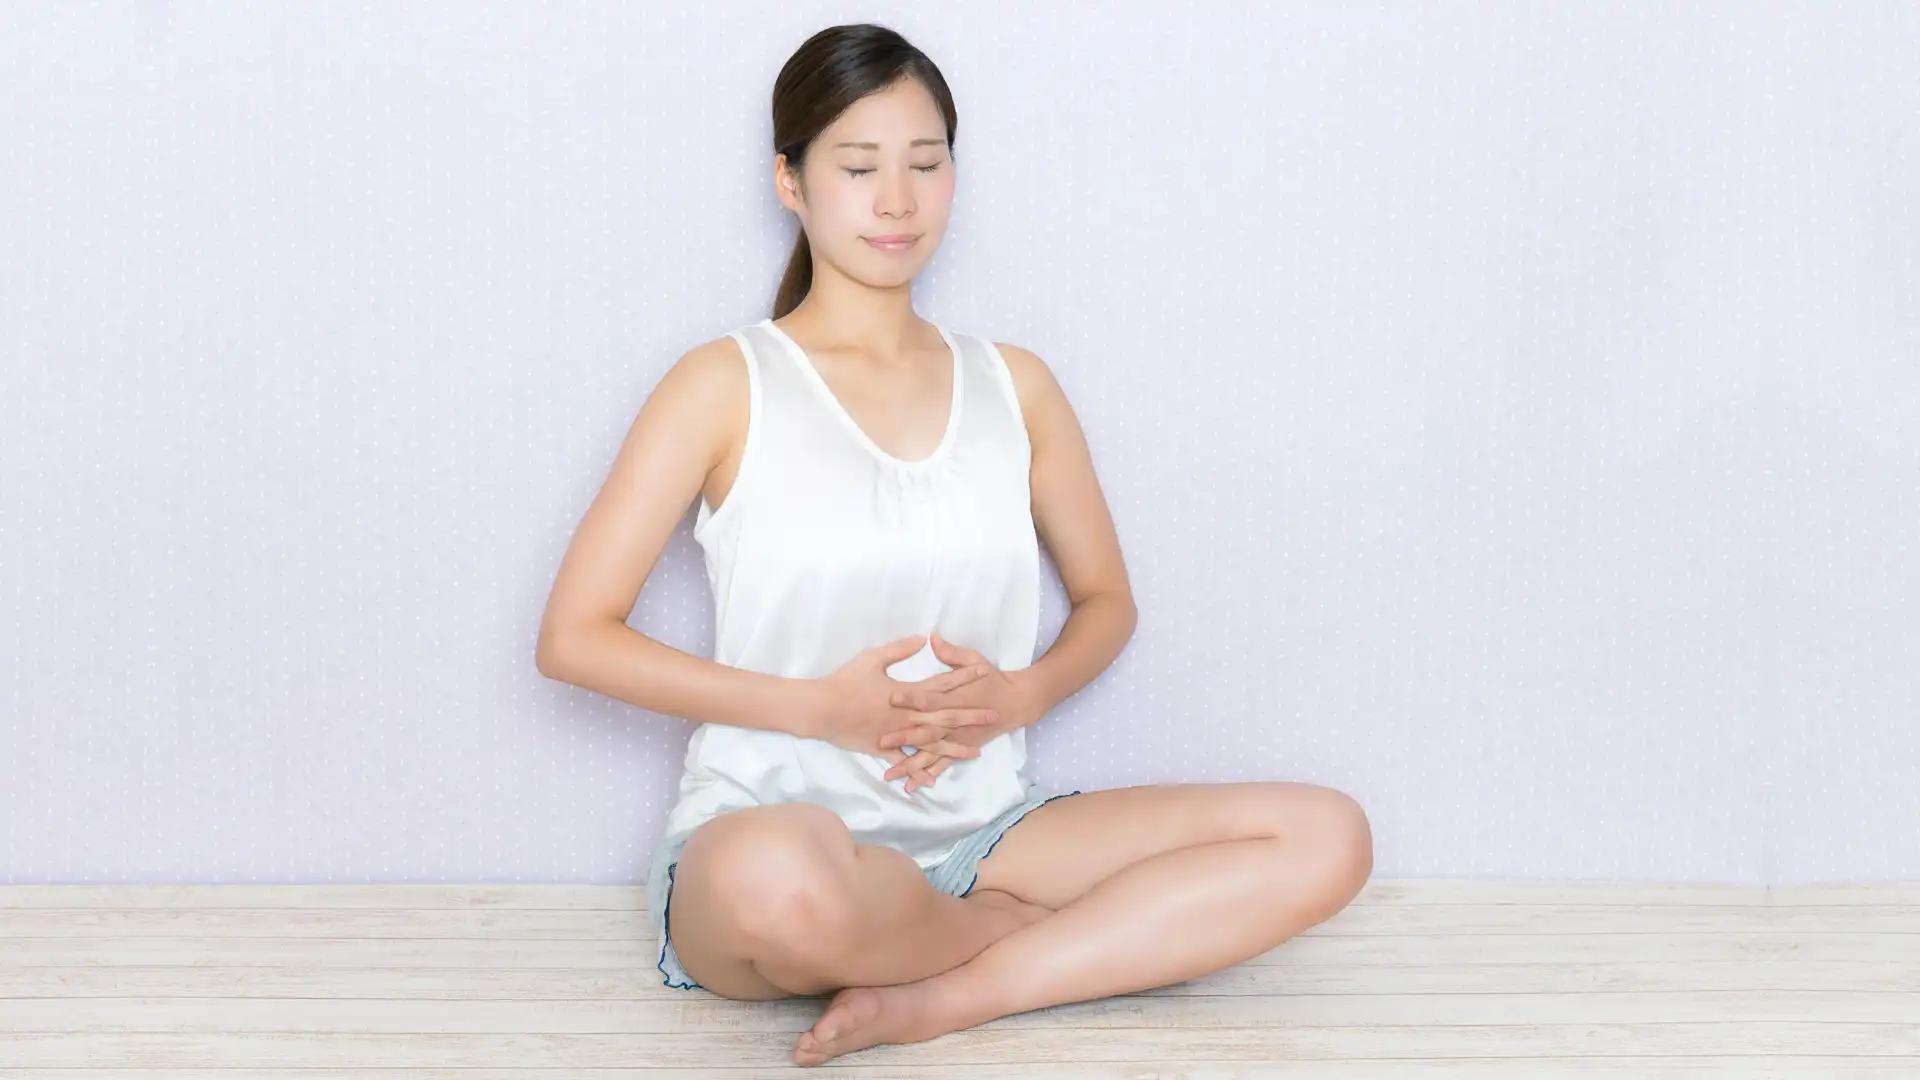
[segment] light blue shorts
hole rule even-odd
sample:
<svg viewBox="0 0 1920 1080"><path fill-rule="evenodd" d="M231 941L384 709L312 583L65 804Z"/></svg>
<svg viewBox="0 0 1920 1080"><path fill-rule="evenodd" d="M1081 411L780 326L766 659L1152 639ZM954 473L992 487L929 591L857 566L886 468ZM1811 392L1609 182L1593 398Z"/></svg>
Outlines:
<svg viewBox="0 0 1920 1080"><path fill-rule="evenodd" d="M1058 798L1082 793L1078 790L1059 794L1047 794L1037 783L1030 786L1026 799L965 837L948 857L922 871L937 891L960 898L970 894L978 880L978 868L1005 832L1034 808ZM656 849L648 879L647 896L652 925L659 948L658 968L667 986L679 989L702 989L683 968L669 938L667 922L668 901L679 854L691 832L663 837Z"/></svg>

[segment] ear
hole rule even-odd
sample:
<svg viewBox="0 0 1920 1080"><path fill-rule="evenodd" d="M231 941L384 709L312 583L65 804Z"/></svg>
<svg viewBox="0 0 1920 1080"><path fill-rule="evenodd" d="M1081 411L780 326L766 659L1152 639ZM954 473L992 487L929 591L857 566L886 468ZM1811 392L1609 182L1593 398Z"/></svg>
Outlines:
<svg viewBox="0 0 1920 1080"><path fill-rule="evenodd" d="M775 169L774 178L776 195L782 206L798 215L802 213L805 207L805 193L799 170L792 168L786 155L782 153L775 156Z"/></svg>

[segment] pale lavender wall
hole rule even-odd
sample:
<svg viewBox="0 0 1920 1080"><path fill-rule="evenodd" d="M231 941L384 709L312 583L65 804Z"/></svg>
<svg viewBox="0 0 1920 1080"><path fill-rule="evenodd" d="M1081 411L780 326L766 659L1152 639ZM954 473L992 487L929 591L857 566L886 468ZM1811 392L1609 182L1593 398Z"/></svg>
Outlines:
<svg viewBox="0 0 1920 1080"><path fill-rule="evenodd" d="M959 206L917 302L944 325L1033 348L1056 369L1087 429L1131 561L1143 622L1117 667L1031 734L1040 777L1079 788L1271 776L1343 787L1373 811L1379 876L1588 877L1769 883L1920 877L1915 615L1920 497L1918 9L1806 4L1485 4L1138 5L1128 17L1085 19L1085 7L870 5L942 63L961 105ZM686 348L764 315L792 233L771 192L767 94L781 61L845 6L462 3L404 5L36 4L8 9L0 56L0 881L638 881L670 800L689 726L544 679L531 662L537 620L561 552L646 391ZM681 648L708 648L710 599L684 528L633 620ZM1065 614L1050 579L1043 642Z"/></svg>

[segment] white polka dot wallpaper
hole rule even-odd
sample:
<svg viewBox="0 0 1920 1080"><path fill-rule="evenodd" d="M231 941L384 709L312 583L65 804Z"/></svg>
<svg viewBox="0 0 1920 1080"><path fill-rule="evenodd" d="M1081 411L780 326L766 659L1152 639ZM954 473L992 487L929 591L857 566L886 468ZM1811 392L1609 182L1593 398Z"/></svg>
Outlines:
<svg viewBox="0 0 1920 1080"><path fill-rule="evenodd" d="M768 315L796 224L774 197L769 92L785 57L816 29L867 19L896 28L940 65L959 109L952 223L914 289L916 310L947 328L1032 349L1053 369L1085 430L1131 571L1140 625L1114 666L1027 731L1034 775L1062 791L1181 781L1296 780L1342 788L1369 809L1379 877L1586 878L1772 884L1920 879L1920 201L1920 6L1795 4L1541 5L1536 4L816 5L23 3L0 13L0 537L0 882L641 882L695 725L541 675L533 646L558 563L640 404L687 350ZM714 614L689 511L628 621L671 646L709 656ZM1043 565L1042 652L1068 615L1051 559Z"/></svg>

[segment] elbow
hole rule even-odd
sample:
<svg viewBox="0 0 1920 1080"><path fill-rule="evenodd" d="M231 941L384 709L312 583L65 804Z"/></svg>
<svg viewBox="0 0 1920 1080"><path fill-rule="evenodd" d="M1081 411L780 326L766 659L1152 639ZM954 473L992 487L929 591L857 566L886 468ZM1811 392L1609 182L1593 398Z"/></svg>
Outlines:
<svg viewBox="0 0 1920 1080"><path fill-rule="evenodd" d="M1092 592L1072 601L1072 607L1078 609L1085 605L1088 613L1099 612L1097 617L1110 633L1116 633L1122 647L1131 639L1138 625L1138 609L1130 588L1124 585Z"/></svg>
<svg viewBox="0 0 1920 1080"><path fill-rule="evenodd" d="M1113 598L1112 602L1116 617L1122 629L1121 638L1123 646L1133 636L1138 624L1138 609L1130 589L1122 588L1114 591L1110 594Z"/></svg>
<svg viewBox="0 0 1920 1080"><path fill-rule="evenodd" d="M602 660L605 627L608 623L624 627L624 621L620 619L603 620L592 617L549 619L543 622L535 648L535 666L540 673L549 678L575 685L588 685L582 681Z"/></svg>
<svg viewBox="0 0 1920 1080"><path fill-rule="evenodd" d="M563 644L559 635L550 631L543 631L538 638L535 653L535 667L540 674L548 678L560 681L570 681L565 674L569 667L567 658L571 655L569 649Z"/></svg>

